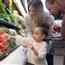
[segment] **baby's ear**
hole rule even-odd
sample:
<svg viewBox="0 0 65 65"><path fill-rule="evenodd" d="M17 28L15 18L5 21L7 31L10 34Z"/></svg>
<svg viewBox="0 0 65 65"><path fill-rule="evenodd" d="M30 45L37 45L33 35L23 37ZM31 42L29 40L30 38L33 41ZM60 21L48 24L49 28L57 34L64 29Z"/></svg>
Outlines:
<svg viewBox="0 0 65 65"><path fill-rule="evenodd" d="M45 34L41 37L44 39L46 39L46 35Z"/></svg>

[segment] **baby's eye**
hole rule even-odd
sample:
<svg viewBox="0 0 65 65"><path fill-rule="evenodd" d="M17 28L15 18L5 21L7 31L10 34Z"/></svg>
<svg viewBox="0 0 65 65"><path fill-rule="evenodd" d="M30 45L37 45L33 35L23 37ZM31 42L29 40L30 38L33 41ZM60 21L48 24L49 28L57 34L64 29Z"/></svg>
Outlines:
<svg viewBox="0 0 65 65"><path fill-rule="evenodd" d="M39 35L40 34L36 32L36 33L33 34Z"/></svg>

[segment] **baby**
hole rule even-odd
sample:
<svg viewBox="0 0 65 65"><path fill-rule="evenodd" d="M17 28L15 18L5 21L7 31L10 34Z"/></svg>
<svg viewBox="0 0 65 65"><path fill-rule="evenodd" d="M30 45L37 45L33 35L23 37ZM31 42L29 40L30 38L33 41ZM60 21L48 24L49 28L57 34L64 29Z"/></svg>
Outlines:
<svg viewBox="0 0 65 65"><path fill-rule="evenodd" d="M28 54L27 52L28 59L28 63L30 63L36 65L47 65L46 60L46 56L45 58L47 51L47 44L46 40L48 33L49 28L46 28L42 25L38 26L34 29L34 32L31 38L28 38L22 37L18 35L17 35L13 38L15 39L17 44L19 45L23 45L24 47L28 48ZM47 25L47 27L48 27L48 26Z"/></svg>

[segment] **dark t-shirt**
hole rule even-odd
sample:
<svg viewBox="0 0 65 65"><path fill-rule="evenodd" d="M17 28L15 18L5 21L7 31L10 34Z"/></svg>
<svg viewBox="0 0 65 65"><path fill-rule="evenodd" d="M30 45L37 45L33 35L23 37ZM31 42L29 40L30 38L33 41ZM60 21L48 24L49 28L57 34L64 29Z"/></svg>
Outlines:
<svg viewBox="0 0 65 65"><path fill-rule="evenodd" d="M65 15L64 13L63 20L61 30L61 36L65 41Z"/></svg>
<svg viewBox="0 0 65 65"><path fill-rule="evenodd" d="M64 2L63 7L63 9L61 9L63 16L63 20L61 28L61 36L65 41L65 0L64 0L63 4Z"/></svg>

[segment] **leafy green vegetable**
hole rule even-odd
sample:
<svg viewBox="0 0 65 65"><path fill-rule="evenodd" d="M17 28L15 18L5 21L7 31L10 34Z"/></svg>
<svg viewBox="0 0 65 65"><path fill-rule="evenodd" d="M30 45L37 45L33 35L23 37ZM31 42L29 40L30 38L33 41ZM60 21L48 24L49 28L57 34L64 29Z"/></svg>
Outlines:
<svg viewBox="0 0 65 65"><path fill-rule="evenodd" d="M14 48L16 46L17 46L14 40L15 39L10 38L8 41L11 47Z"/></svg>

